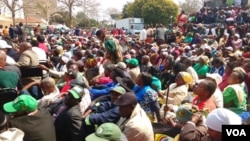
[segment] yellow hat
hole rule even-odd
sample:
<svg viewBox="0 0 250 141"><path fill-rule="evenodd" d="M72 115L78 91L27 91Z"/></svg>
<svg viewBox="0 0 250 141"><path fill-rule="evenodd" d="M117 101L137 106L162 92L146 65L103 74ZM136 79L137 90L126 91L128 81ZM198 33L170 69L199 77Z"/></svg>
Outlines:
<svg viewBox="0 0 250 141"><path fill-rule="evenodd" d="M179 72L179 73L186 84L191 84L193 79L191 75L187 72L181 71L183 72Z"/></svg>

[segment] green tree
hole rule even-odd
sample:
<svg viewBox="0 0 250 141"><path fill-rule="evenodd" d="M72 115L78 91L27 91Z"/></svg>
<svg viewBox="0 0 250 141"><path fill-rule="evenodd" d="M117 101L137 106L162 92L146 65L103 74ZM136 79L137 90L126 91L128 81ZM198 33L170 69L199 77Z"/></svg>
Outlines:
<svg viewBox="0 0 250 141"><path fill-rule="evenodd" d="M178 6L172 1L174 0L135 0L135 2L130 4L125 5L124 9L123 10L123 18L129 17L133 17L144 18L145 25L146 24L154 24L158 23L167 24L173 23L176 19L178 12Z"/></svg>

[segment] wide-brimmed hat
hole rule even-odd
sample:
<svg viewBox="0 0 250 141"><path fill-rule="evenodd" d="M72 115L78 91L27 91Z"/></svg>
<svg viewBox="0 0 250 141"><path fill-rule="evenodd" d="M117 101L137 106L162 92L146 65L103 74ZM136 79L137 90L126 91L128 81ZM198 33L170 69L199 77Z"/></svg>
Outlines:
<svg viewBox="0 0 250 141"><path fill-rule="evenodd" d="M127 90L125 91L129 91L129 92L133 91L133 89L135 85L135 83L132 78L126 77L122 78L120 77L116 77L116 79L120 86L121 86Z"/></svg>
<svg viewBox="0 0 250 141"><path fill-rule="evenodd" d="M136 96L134 92L128 92L126 93L119 98L114 104L118 106L126 106L134 104L137 104L138 101Z"/></svg>

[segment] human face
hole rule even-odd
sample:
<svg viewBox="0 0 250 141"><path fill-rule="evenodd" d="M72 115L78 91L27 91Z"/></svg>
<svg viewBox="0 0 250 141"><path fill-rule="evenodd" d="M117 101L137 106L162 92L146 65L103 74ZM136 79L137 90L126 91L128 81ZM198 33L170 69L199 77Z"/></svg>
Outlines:
<svg viewBox="0 0 250 141"><path fill-rule="evenodd" d="M73 97L69 92L65 97L64 102L65 105L69 107L70 107L74 106L78 104L77 100L78 102L78 100Z"/></svg>
<svg viewBox="0 0 250 141"><path fill-rule="evenodd" d="M116 92L112 91L111 94L111 102L113 103L118 100L121 96L122 95Z"/></svg>
<svg viewBox="0 0 250 141"><path fill-rule="evenodd" d="M222 136L221 133L221 132L216 131L210 128L209 127L207 131L209 135L209 136L216 141L221 141Z"/></svg>
<svg viewBox="0 0 250 141"><path fill-rule="evenodd" d="M236 72L232 72L234 73L231 73L227 80L229 84L238 84L239 82L239 77L237 73Z"/></svg>
<svg viewBox="0 0 250 141"><path fill-rule="evenodd" d="M143 83L141 74L137 76L139 77L136 78L136 84L140 86L141 86L145 83Z"/></svg>
<svg viewBox="0 0 250 141"><path fill-rule="evenodd" d="M178 86L185 84L185 83L181 75L179 74L178 74L175 79L175 82L177 85Z"/></svg>
<svg viewBox="0 0 250 141"><path fill-rule="evenodd" d="M130 117L130 114L131 116L133 109L134 111L134 105L128 105L124 106L119 106L119 112L121 117L126 117L126 118Z"/></svg>
<svg viewBox="0 0 250 141"><path fill-rule="evenodd" d="M199 96L201 96L205 94L204 91L205 93L206 83L204 80L200 82L195 84L195 85L193 89L193 93Z"/></svg>

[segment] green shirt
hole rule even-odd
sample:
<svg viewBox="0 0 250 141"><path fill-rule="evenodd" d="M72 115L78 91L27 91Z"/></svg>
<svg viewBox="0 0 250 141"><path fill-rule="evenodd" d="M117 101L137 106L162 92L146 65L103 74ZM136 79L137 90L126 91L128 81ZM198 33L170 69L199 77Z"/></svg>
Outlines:
<svg viewBox="0 0 250 141"><path fill-rule="evenodd" d="M199 62L198 64L197 62L194 67L194 70L198 73L196 74L200 77L201 76L205 77L207 75L205 74L209 72L209 67L206 65L200 66Z"/></svg>
<svg viewBox="0 0 250 141"><path fill-rule="evenodd" d="M233 89L235 88L228 86L230 87L228 87L223 91L223 95L224 107L229 109L238 114L242 114L240 113L245 112L247 111L246 106L247 106L246 97L247 96L242 87L242 92L244 95L243 101L240 104L238 98L238 97L235 90Z"/></svg>
<svg viewBox="0 0 250 141"><path fill-rule="evenodd" d="M158 90L162 90L161 82L158 78L153 76L152 79L152 85L156 86L157 91Z"/></svg>

